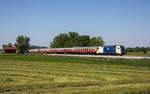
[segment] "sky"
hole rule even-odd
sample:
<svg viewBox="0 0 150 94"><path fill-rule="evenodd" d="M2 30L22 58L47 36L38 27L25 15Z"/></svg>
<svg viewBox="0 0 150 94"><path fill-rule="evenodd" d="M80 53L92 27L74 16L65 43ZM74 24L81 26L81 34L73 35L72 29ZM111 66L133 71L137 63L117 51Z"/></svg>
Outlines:
<svg viewBox="0 0 150 94"><path fill-rule="evenodd" d="M45 46L49 47L55 36L61 34L59 33L77 32L81 35L88 35L92 37L97 36L101 36L105 42L106 45L111 45L118 44L123 45L127 47L144 46L146 47L150 46L150 0L0 0L0 49L3 46L1 45L10 43L14 44L17 36L22 35L30 37L31 41L30 42L31 45Z"/></svg>

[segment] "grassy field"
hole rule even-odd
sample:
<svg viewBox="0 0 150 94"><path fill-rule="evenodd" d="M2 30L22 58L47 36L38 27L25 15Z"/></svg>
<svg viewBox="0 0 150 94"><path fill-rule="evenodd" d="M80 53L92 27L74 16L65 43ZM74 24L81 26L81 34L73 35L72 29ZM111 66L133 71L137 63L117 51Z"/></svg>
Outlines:
<svg viewBox="0 0 150 94"><path fill-rule="evenodd" d="M135 60L123 59L110 59L98 58L76 57L53 56L28 55L0 55L0 93L3 94L150 94L150 59Z"/></svg>
<svg viewBox="0 0 150 94"><path fill-rule="evenodd" d="M0 54L3 54L1 53L5 52L0 50Z"/></svg>
<svg viewBox="0 0 150 94"><path fill-rule="evenodd" d="M125 55L130 56L150 56L150 52L147 52L147 54L145 54L142 52L127 52L127 54Z"/></svg>

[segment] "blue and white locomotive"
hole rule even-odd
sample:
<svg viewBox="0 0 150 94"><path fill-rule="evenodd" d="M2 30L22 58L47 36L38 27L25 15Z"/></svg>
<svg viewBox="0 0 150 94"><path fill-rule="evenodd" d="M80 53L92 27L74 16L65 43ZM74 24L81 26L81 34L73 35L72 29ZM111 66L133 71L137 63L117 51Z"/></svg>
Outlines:
<svg viewBox="0 0 150 94"><path fill-rule="evenodd" d="M97 54L110 55L122 55L126 54L126 50L125 50L124 46L118 45L105 45L107 46L99 47L98 46Z"/></svg>

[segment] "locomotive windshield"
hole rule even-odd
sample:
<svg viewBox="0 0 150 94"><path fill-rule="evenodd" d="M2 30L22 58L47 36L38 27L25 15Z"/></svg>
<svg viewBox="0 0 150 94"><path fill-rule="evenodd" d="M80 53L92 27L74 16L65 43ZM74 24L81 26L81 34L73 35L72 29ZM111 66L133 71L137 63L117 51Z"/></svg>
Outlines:
<svg viewBox="0 0 150 94"><path fill-rule="evenodd" d="M124 46L121 46L121 49L124 50L125 50Z"/></svg>

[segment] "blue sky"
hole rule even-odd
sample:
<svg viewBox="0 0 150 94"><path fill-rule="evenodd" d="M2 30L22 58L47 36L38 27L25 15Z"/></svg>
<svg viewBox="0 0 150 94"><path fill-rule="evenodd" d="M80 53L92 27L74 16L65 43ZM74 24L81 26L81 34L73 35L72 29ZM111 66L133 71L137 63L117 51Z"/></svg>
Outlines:
<svg viewBox="0 0 150 94"><path fill-rule="evenodd" d="M127 46L150 46L150 0L0 0L0 49L2 44L6 44L10 42L15 43L16 38L20 35L24 35L31 38L30 44L32 45L49 46L50 42L52 42L53 38L60 33L66 33L70 31L77 32L82 35L99 36L103 37L104 41L108 44L121 44Z"/></svg>

